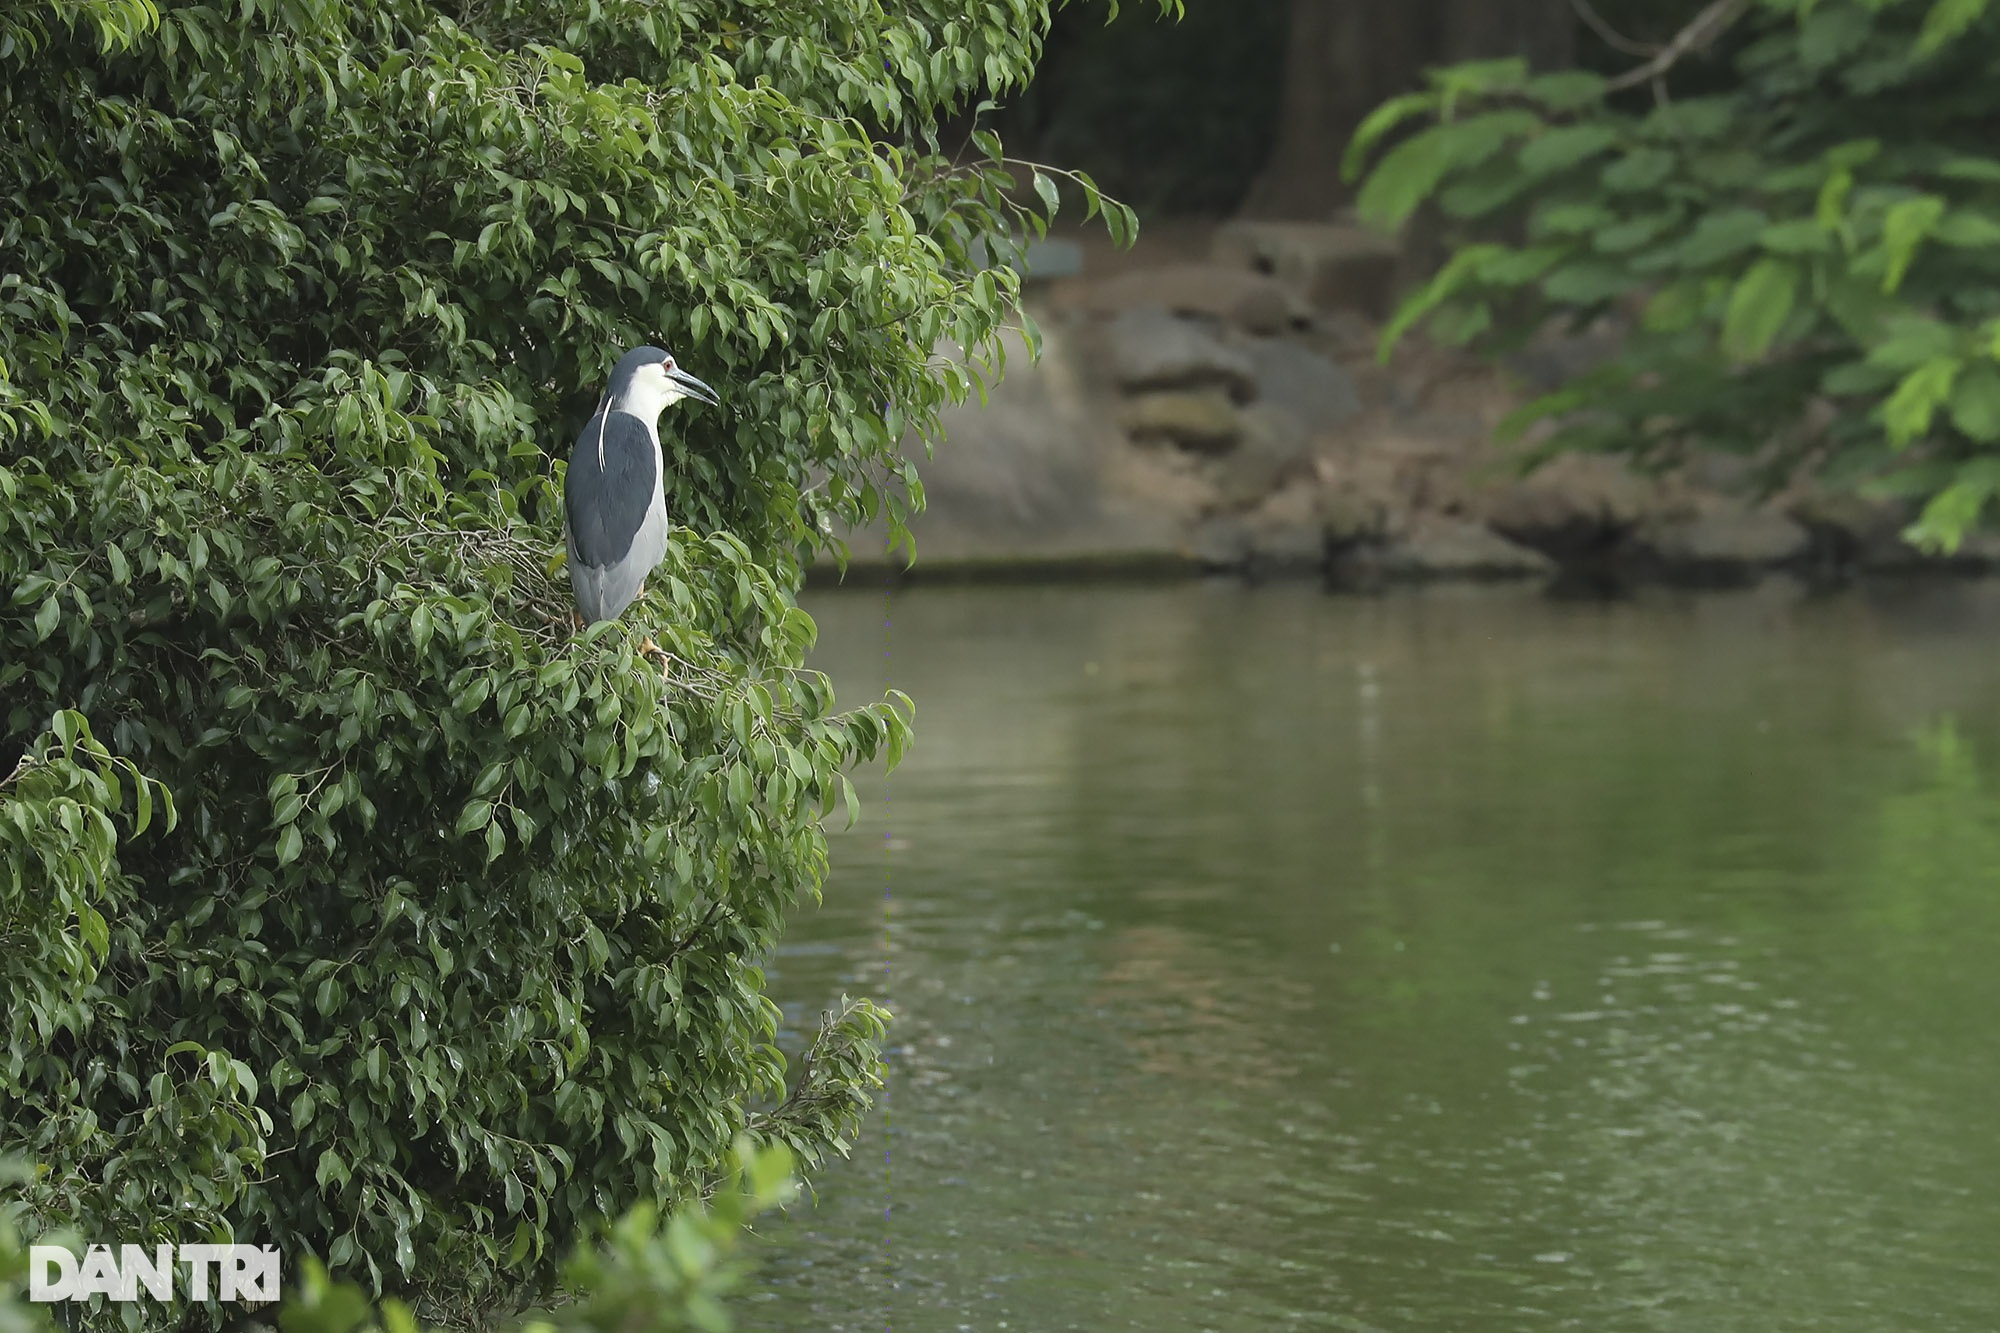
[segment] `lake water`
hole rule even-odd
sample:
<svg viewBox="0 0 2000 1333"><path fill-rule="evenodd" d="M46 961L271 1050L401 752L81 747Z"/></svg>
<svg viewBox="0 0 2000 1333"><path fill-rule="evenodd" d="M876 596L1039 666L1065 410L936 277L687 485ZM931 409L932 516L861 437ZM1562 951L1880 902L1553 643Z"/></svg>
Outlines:
<svg viewBox="0 0 2000 1333"><path fill-rule="evenodd" d="M795 1030L843 991L882 998L897 1012L889 1091L850 1159L822 1174L817 1203L769 1226L763 1279L741 1312L744 1327L792 1330L1781 1330L1994 1330L2000 1308L2000 584L1912 582L1810 598L1790 588L1568 604L1521 592L1441 588L1368 599L1223 584L827 591L807 598L822 631L817 662L851 703L895 684L917 700L917 746L895 775L863 774L864 822L837 837L824 907L801 913L771 974Z"/></svg>

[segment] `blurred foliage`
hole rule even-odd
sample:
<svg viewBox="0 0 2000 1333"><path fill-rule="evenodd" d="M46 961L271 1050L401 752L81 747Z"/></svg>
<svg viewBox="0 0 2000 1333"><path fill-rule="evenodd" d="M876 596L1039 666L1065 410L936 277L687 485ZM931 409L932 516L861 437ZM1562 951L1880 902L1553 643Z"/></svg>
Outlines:
<svg viewBox="0 0 2000 1333"><path fill-rule="evenodd" d="M0 1333L50 1333L54 1326L47 1309L30 1304L26 1298L29 1256L18 1226L21 1204L13 1201L0 1201ZM0 1190L12 1191L33 1178L33 1172L23 1161L0 1155Z"/></svg>
<svg viewBox="0 0 2000 1333"><path fill-rule="evenodd" d="M1006 261L1041 216L1022 208L991 136L969 164L936 151L938 117L1026 80L1050 16L1045 0L769 5L721 0L489 3L57 0L0 9L0 775L0 921L10 965L0 973L0 1147L37 1163L7 1200L28 1235L273 1242L457 1324L546 1287L557 1250L597 1218L689 1198L746 1127L812 1161L843 1149L880 1076L881 1010L844 1001L791 1089L759 963L826 870L820 818L853 796L842 769L906 743L902 700L837 713L826 679L801 667L815 628L792 598L825 520L904 515L922 494L900 444L995 373L1018 282ZM622 349L659 341L723 390L727 406L674 418L665 487L680 528L630 620L575 633L560 573L560 459ZM647 633L670 655L665 675L638 652Z"/></svg>
<svg viewBox="0 0 2000 1333"><path fill-rule="evenodd" d="M740 1248L754 1216L793 1201L798 1193L791 1152L781 1145L759 1149L748 1137L739 1137L711 1198L680 1206L663 1224L653 1206L642 1202L608 1228L601 1242L582 1245L563 1268L560 1303L517 1324L520 1333L665 1333L675 1330L725 1333L734 1325L722 1301L750 1271ZM417 1333L418 1322L406 1303L390 1296L375 1304L357 1283L334 1281L317 1259L299 1261L297 1286L276 1311L276 1324L286 1333ZM54 1333L53 1308L29 1304L25 1298L28 1256L12 1214L0 1209L0 1333ZM18 1163L0 1159L0 1180L18 1181L29 1173Z"/></svg>
<svg viewBox="0 0 2000 1333"><path fill-rule="evenodd" d="M1072 6L1057 14L1049 39L1049 52L1034 81L996 114L992 122L1009 142L1041 159L1085 165L1103 186L1149 216L1231 213L1241 201L1263 164L1279 114L1289 7L1287 0L1189 0L1178 22L1154 9L1128 5L1108 24L1096 7Z"/></svg>
<svg viewBox="0 0 2000 1333"><path fill-rule="evenodd" d="M1551 417L1560 426L1547 447L1615 450L1645 461L1671 461L1688 444L1756 451L1774 482L1803 465L1830 481L1924 501L1912 540L1948 549L1978 522L2000 486L2000 168L1989 140L2000 111L2000 15L1984 0L1744 0L1731 85L1706 97L1675 96L1673 69L1617 98L1617 82L1582 70L1531 78L1516 62L1469 65L1433 72L1428 89L1386 103L1357 135L1347 165L1354 173L1393 129L1431 121L1394 144L1370 171L1359 202L1369 220L1393 228L1431 201L1459 230L1459 248L1433 281L1410 299L1385 335L1385 349L1420 319L1443 339L1506 347L1559 318L1580 327L1607 313L1630 318L1631 332L1615 362L1531 405L1514 425Z"/></svg>

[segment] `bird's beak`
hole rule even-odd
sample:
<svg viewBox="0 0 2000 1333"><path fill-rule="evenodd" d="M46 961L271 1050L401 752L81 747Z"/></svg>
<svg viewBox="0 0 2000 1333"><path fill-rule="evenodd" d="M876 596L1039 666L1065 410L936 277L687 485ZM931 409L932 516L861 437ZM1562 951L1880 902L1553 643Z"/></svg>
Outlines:
<svg viewBox="0 0 2000 1333"><path fill-rule="evenodd" d="M688 395L711 405L719 405L719 398L713 389L701 380L677 367L667 372L669 378Z"/></svg>

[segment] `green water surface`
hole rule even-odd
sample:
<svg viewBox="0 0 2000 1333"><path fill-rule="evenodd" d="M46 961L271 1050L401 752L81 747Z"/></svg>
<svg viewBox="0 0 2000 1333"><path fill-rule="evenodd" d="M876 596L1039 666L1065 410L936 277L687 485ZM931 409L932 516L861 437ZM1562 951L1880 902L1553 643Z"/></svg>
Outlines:
<svg viewBox="0 0 2000 1333"><path fill-rule="evenodd" d="M917 746L894 776L862 775L863 823L836 838L825 906L801 915L771 971L795 1030L845 990L895 1009L890 1088L850 1159L821 1176L818 1202L768 1227L764 1281L741 1313L745 1327L803 1330L1994 1330L2000 1313L2000 584L1916 582L1811 598L1786 587L1586 605L1513 592L1440 589L1372 599L1217 585L827 591L807 600L822 629L817 664L851 703L895 684L917 700Z"/></svg>

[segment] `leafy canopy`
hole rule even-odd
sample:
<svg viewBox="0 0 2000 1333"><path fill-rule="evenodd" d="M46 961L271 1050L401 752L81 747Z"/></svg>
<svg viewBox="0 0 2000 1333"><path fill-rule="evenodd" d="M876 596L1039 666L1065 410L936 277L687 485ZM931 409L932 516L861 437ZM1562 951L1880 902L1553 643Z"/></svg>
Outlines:
<svg viewBox="0 0 2000 1333"><path fill-rule="evenodd" d="M1444 339L1504 346L1558 317L1583 324L1608 311L1631 315L1634 326L1616 362L1531 405L1517 422L1556 418L1551 447L1610 449L1665 460L1686 443L1768 452L1773 477L1805 464L1829 481L1923 500L1911 537L1932 547L1954 547L2000 493L2000 165L1990 131L2000 114L2000 14L1988 0L1761 0L1703 11L1741 21L1734 81L1716 95L1675 99L1671 69L1625 93L1594 73L1531 75L1516 61L1464 65L1433 73L1429 89L1386 103L1360 128L1347 161L1352 176L1395 130L1417 123L1369 171L1359 202L1369 220L1392 228L1433 202L1459 238L1454 256L1393 320L1383 350L1419 320ZM1800 429L1815 401L1831 407L1825 431Z"/></svg>
<svg viewBox="0 0 2000 1333"><path fill-rule="evenodd" d="M713 1177L738 1132L785 1144L808 1164L843 1148L877 1080L882 1014L862 1000L835 1006L790 1087L759 962L826 869L820 818L847 796L844 767L906 742L899 700L839 713L824 679L800 665L815 630L793 601L803 559L836 520L904 516L922 496L901 440L934 438L939 410L995 371L1027 211L990 135L964 164L937 149L940 115L1027 79L1049 19L1047 0L623 0L50 2L0 7L0 703L0 1147L37 1163L13 1199L23 1229L142 1243L226 1234L281 1246L457 1321L547 1285L561 1243L636 1202L666 1210ZM560 461L620 351L658 341L724 393L722 410L683 408L667 422L667 505L682 527L627 622L574 633L560 569ZM647 633L668 652L666 673L638 652Z"/></svg>
<svg viewBox="0 0 2000 1333"><path fill-rule="evenodd" d="M792 1156L782 1145L759 1149L748 1137L738 1138L712 1198L687 1203L664 1220L644 1202L604 1229L603 1236L578 1247L564 1267L564 1287L574 1298L515 1323L519 1333L611 1333L615 1330L728 1332L734 1324L723 1301L752 1270L743 1249L749 1223L759 1214L791 1202L798 1194ZM357 1284L332 1280L320 1262L309 1257L298 1264L298 1281L271 1318L266 1311L263 1321L290 1333L419 1333L420 1326L408 1305L392 1296L373 1303ZM55 1333L51 1307L27 1302L29 1256L8 1209L0 1207L0 1333ZM0 1157L0 1181L16 1182L32 1175L20 1162ZM81 1244L77 1237L64 1237L73 1252Z"/></svg>

